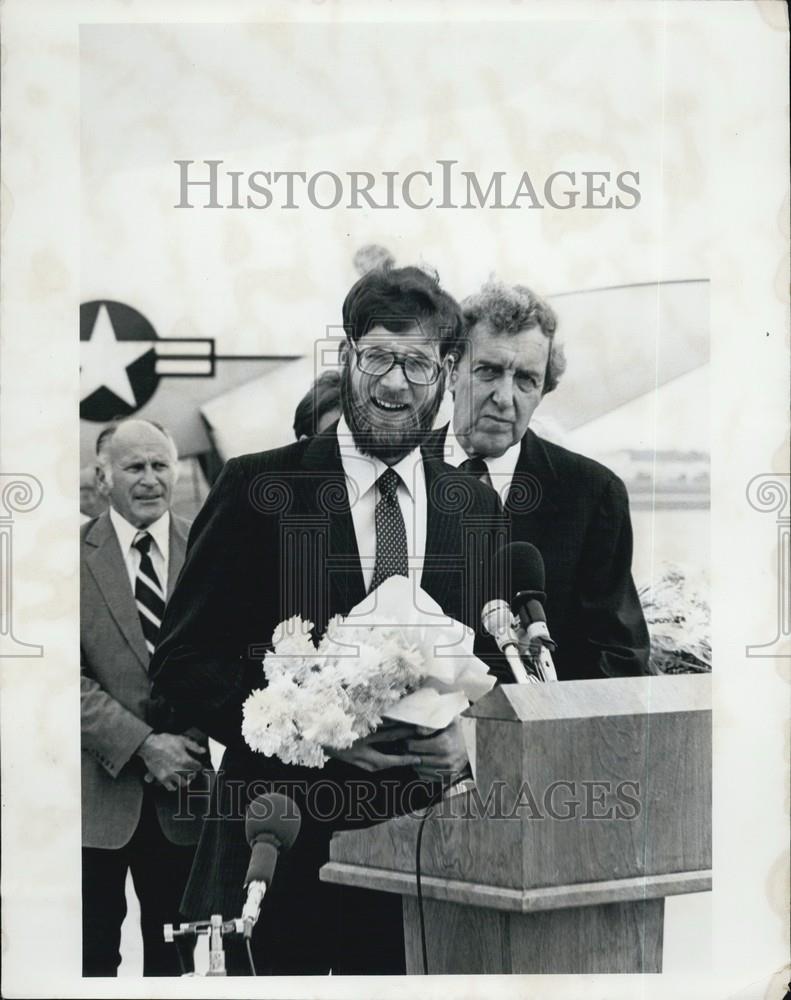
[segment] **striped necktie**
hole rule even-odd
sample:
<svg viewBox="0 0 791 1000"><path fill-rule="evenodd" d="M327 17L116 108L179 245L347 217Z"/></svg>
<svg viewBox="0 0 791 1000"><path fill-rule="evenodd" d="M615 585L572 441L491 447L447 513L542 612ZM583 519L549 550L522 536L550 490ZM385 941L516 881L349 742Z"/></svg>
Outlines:
<svg viewBox="0 0 791 1000"><path fill-rule="evenodd" d="M154 569L150 554L150 549L153 539L149 532L140 532L132 544L140 553L140 564L136 575L134 595L149 655L153 655L165 609L165 594Z"/></svg>
<svg viewBox="0 0 791 1000"><path fill-rule="evenodd" d="M399 476L391 467L381 474L377 482L380 498L375 507L375 522L376 546L374 571L370 589L372 591L391 576L398 575L408 576L408 556L405 524L397 496Z"/></svg>

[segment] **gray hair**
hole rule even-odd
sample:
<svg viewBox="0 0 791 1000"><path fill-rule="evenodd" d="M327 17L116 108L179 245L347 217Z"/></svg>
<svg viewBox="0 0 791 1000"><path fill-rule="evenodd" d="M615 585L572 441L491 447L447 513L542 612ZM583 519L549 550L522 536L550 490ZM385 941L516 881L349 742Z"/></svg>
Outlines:
<svg viewBox="0 0 791 1000"><path fill-rule="evenodd" d="M472 330L479 323L486 323L495 334L516 334L526 329L539 327L550 343L543 393L548 393L556 387L566 368L566 360L563 346L555 341L557 317L551 306L525 285L510 286L493 280L484 284L480 292L467 297L461 303L466 336L459 345L457 361L463 356Z"/></svg>

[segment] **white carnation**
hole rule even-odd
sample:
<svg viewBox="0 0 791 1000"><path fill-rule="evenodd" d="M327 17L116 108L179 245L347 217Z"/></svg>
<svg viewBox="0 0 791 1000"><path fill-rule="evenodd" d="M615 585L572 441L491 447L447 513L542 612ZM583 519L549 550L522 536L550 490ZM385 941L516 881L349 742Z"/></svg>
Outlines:
<svg viewBox="0 0 791 1000"><path fill-rule="evenodd" d="M418 604L413 603L413 583L401 578L392 578L378 589L379 598L374 615L354 609L347 618L332 617L317 647L312 638L313 624L296 616L280 623L273 633L273 650L266 655L263 666L268 686L251 694L243 706L242 735L252 750L280 758L284 763L320 768L328 761L325 748L344 749L379 726L386 711L436 676L452 688L455 674L467 668L463 660L449 673L446 662L438 663L433 652L439 606L419 612L431 599L421 592Z"/></svg>

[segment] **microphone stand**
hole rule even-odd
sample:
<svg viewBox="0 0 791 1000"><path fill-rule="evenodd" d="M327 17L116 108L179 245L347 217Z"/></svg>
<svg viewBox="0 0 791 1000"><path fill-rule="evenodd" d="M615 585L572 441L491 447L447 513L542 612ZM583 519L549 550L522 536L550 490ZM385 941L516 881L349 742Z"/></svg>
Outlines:
<svg viewBox="0 0 791 1000"><path fill-rule="evenodd" d="M213 914L208 921L204 920L181 923L177 929L171 924L164 924L164 938L166 942L176 943L177 947L191 944L193 952L198 936L209 936L209 968L205 976L226 976L224 938L231 936L244 937L244 921L240 919L224 921L221 915ZM194 975L194 973L185 973L185 975Z"/></svg>
<svg viewBox="0 0 791 1000"><path fill-rule="evenodd" d="M542 641L535 641L530 644L530 653L529 653L531 664L539 680L544 682L557 681L557 677L549 648Z"/></svg>
<svg viewBox="0 0 791 1000"><path fill-rule="evenodd" d="M521 648L519 654L521 662L527 661L528 671L527 675L529 680L539 682L557 681L557 676L551 653L557 646L549 636L544 622L532 622L526 625L521 616L514 616L513 625L515 630L520 629L524 630L527 648L526 656L522 657Z"/></svg>

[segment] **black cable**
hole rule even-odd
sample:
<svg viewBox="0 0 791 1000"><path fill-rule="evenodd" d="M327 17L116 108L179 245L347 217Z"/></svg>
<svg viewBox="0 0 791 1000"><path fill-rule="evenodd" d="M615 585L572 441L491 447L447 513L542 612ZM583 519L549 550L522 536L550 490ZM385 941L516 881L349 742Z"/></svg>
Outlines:
<svg viewBox="0 0 791 1000"><path fill-rule="evenodd" d="M245 937L245 942L247 954L252 976L257 978L257 973L254 962L252 952L251 946L251 942L250 938Z"/></svg>
<svg viewBox="0 0 791 1000"><path fill-rule="evenodd" d="M423 904L421 869L421 852L423 831L426 821L431 815L434 808L433 803L426 811L419 824L416 842L416 881L422 953L423 965L423 974L428 976L427 946L426 944L425 923Z"/></svg>
<svg viewBox="0 0 791 1000"><path fill-rule="evenodd" d="M426 821L433 813L435 806L441 803L443 797L456 783L472 777L471 765L469 761L457 775L448 775L443 777L435 798L427 808L419 824L416 842L416 855L415 860L416 882L423 966L423 974L428 975L427 951L422 889L421 852L423 832Z"/></svg>

